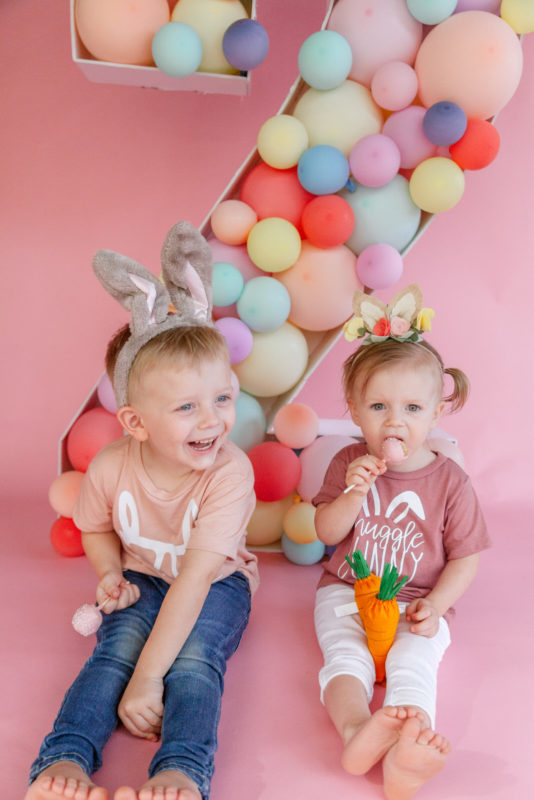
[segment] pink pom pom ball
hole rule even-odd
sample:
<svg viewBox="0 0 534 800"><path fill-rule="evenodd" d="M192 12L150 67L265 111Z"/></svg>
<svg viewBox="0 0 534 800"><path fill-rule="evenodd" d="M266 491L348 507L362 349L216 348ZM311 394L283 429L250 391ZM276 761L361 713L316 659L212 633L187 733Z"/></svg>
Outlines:
<svg viewBox="0 0 534 800"><path fill-rule="evenodd" d="M102 615L99 609L95 605L85 604L76 610L72 618L72 625L76 632L84 636L89 636L95 633L99 628L102 622Z"/></svg>

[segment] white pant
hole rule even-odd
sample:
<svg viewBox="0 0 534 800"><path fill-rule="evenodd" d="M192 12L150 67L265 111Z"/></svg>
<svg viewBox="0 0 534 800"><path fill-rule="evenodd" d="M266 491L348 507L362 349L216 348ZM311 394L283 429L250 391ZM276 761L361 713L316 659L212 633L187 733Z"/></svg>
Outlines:
<svg viewBox="0 0 534 800"><path fill-rule="evenodd" d="M351 675L362 681L369 703L372 697L375 679L374 662L367 646L367 639L359 614L353 614L337 617L334 609L354 601L354 589L347 585L334 584L319 588L317 592L315 610L315 625L318 641L323 653L325 664L318 674L322 700L326 685L335 677L341 675ZM387 656L386 665L387 682L384 705L414 705L426 710L434 727L435 719L438 666L450 642L449 628L445 620L441 617L438 633L431 638L410 633L408 624L403 613L406 607L406 603L399 603L401 614L394 642Z"/></svg>

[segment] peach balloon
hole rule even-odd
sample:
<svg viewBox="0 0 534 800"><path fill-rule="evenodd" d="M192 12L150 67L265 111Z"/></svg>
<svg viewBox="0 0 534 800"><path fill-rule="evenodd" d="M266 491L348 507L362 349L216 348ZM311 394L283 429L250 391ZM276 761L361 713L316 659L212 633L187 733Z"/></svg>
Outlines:
<svg viewBox="0 0 534 800"><path fill-rule="evenodd" d="M257 214L250 206L240 200L230 199L221 202L214 210L211 216L210 222L213 233L221 242L231 245L240 245L245 243L250 231L257 221Z"/></svg>
<svg viewBox="0 0 534 800"><path fill-rule="evenodd" d="M352 313L352 299L355 291L363 288L356 274L356 266L357 260L353 252L344 245L324 250L304 241L299 259L291 269L277 276L289 292L291 300L291 307L289 321L306 330L329 330L342 324Z"/></svg>
<svg viewBox="0 0 534 800"><path fill-rule="evenodd" d="M313 542L317 540L317 535L314 522L316 509L311 503L307 502L297 501L287 510L283 518L283 528L286 535L295 542L301 544L305 544Z"/></svg>
<svg viewBox="0 0 534 800"><path fill-rule="evenodd" d="M281 407L276 414L273 421L273 427L275 435L280 442L294 449L301 449L312 443L317 436L319 428L319 419L317 413L309 406L303 403L293 402Z"/></svg>
<svg viewBox="0 0 534 800"><path fill-rule="evenodd" d="M78 497L84 474L76 470L69 470L59 475L52 483L49 489L49 502L54 511L61 516L65 517L72 518L74 506Z"/></svg>
<svg viewBox="0 0 534 800"><path fill-rule="evenodd" d="M270 397L282 394L290 389L300 380L306 369L308 358L308 349L305 337L301 331L289 322L286 322L276 330L263 333L253 333L253 344L251 352L245 359L233 367L239 380L242 390L257 397Z"/></svg>
<svg viewBox="0 0 534 800"><path fill-rule="evenodd" d="M521 47L518 38L510 26L494 14L482 11L467 11L449 17L432 29L424 40L417 56L415 67L419 82L419 95L426 108L440 101L453 102L460 106L468 117L490 118L506 105L515 92L521 76L523 60Z"/></svg>
<svg viewBox="0 0 534 800"><path fill-rule="evenodd" d="M287 510L292 506L294 493L292 493L286 497L280 500L268 502L264 501L256 501L256 507L247 526L247 535L246 542L249 547L256 547L270 545L280 540L284 531L282 521Z"/></svg>

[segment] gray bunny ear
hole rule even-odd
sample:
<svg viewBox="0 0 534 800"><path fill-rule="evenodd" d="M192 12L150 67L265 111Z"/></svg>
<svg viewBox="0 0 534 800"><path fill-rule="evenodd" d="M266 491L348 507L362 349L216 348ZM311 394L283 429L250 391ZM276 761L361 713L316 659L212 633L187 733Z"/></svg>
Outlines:
<svg viewBox="0 0 534 800"><path fill-rule="evenodd" d="M131 258L109 250L99 250L93 258L93 269L100 282L111 295L120 302L122 306L131 312L130 328L133 335L138 335L144 332L152 325L160 323L166 319L169 309L170 298L167 289L152 273Z"/></svg>
<svg viewBox="0 0 534 800"><path fill-rule="evenodd" d="M175 224L168 233L161 251L162 274L172 301L183 324L203 322L208 324L211 320L212 298L212 283L213 265L211 249L205 239L190 222L183 221Z"/></svg>

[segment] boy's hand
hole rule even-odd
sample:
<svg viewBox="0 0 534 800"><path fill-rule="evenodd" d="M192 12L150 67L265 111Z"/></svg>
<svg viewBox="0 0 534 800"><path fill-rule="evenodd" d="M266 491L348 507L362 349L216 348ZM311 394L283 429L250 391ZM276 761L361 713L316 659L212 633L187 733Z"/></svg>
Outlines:
<svg viewBox="0 0 534 800"><path fill-rule="evenodd" d="M434 606L425 598L417 598L409 603L406 609L406 618L408 622L413 623L410 627L410 632L430 638L434 637L437 633L439 629L439 616Z"/></svg>
<svg viewBox="0 0 534 800"><path fill-rule="evenodd" d="M386 471L386 466L384 461L370 454L359 457L349 464L346 475L346 483L347 487L352 486L351 492L362 497L366 495L378 476L382 474Z"/></svg>
<svg viewBox="0 0 534 800"><path fill-rule="evenodd" d="M96 598L99 605L105 603L102 612L108 614L116 610L123 609L135 603L140 598L140 591L137 585L129 583L119 571L110 571L101 577L96 590Z"/></svg>
<svg viewBox="0 0 534 800"><path fill-rule="evenodd" d="M157 741L160 735L163 713L163 680L159 678L153 678L138 676L134 673L123 695L118 708L119 717L125 726L133 735L153 741Z"/></svg>

